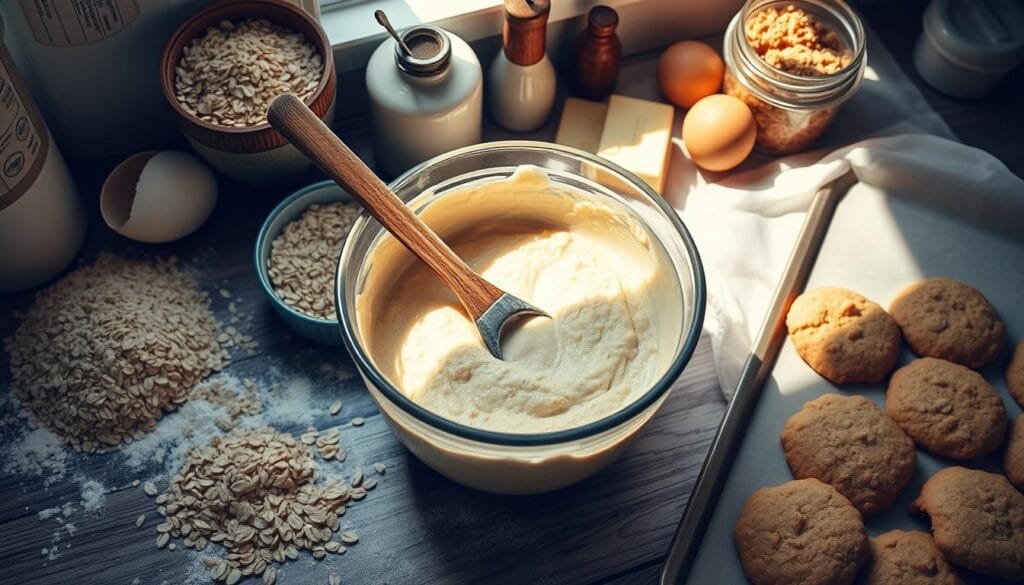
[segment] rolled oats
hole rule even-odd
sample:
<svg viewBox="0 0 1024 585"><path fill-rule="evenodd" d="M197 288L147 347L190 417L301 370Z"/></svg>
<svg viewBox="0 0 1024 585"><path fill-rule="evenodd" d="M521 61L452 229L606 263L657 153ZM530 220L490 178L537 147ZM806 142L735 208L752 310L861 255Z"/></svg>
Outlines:
<svg viewBox="0 0 1024 585"><path fill-rule="evenodd" d="M209 123L231 127L248 127L266 123L266 112L273 99L285 93L293 93L303 100L313 95L324 73L323 58L305 36L297 32L262 19L251 18L235 23L223 20L217 27L211 27L184 48L182 57L175 69L175 97L187 112Z"/></svg>
<svg viewBox="0 0 1024 585"><path fill-rule="evenodd" d="M317 484L312 449L291 435L268 429L237 429L228 435L214 438L208 447L192 449L179 474L172 478L165 494L168 502L164 523L157 528L169 527L160 537L185 537L185 547L197 548L207 540L221 544L227 551L225 558L207 561L213 579L231 581L231 576L263 575L264 583L274 583L277 571L271 563L297 558L299 549L310 551L317 560L339 548L339 544L329 544L352 493L349 486L339 481ZM344 543L355 533L345 532L340 537Z"/></svg>
<svg viewBox="0 0 1024 585"><path fill-rule="evenodd" d="M345 239L353 223L360 213L360 208L352 202L337 202L326 204L313 204L296 219L288 223L272 243L268 266L268 275L275 294L286 303L300 312L322 319L335 319L334 280L338 259Z"/></svg>
<svg viewBox="0 0 1024 585"><path fill-rule="evenodd" d="M178 268L174 258L138 261L102 254L93 265L79 268L38 294L13 336L5 340L12 377L12 394L41 422L76 450L92 452L109 450L130 439L139 439L154 428L164 411L174 409L186 401L195 384L226 363L228 355L216 339L219 331L206 294L200 291L194 279Z"/></svg>

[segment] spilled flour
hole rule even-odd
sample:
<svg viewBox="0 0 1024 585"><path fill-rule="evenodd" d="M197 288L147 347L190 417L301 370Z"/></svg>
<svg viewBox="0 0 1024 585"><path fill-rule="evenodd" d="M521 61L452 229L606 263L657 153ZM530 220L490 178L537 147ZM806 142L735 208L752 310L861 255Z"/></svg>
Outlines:
<svg viewBox="0 0 1024 585"><path fill-rule="evenodd" d="M3 450L3 471L8 474L42 478L44 486L49 486L63 479L66 473L71 450L54 434L41 427L22 433L8 444L7 448Z"/></svg>
<svg viewBox="0 0 1024 585"><path fill-rule="evenodd" d="M49 538L48 545L41 549L41 556L47 561L53 561L57 559L72 546L70 540L75 535L79 528L71 521L77 513L81 519L87 520L102 513L106 504L106 496L109 490L98 481L78 476L76 480L80 489L79 499L77 503L69 501L58 506L40 510L36 515L40 522L49 523L54 527Z"/></svg>
<svg viewBox="0 0 1024 585"><path fill-rule="evenodd" d="M116 455L129 471L138 472L150 469L155 462L161 469L150 478L162 480L179 469L192 448L207 445L215 437L239 427L272 427L286 429L305 428L312 424L316 416L329 407L325 399L317 399L314 390L314 382L305 376L283 377L280 372L275 372L270 379L258 382L250 378L240 378L230 373L223 372L200 384L193 393L189 401L176 411L165 416L154 431L120 449Z"/></svg>
<svg viewBox="0 0 1024 585"><path fill-rule="evenodd" d="M78 529L69 521L76 510L74 503L66 502L60 506L45 509L38 512L37 517L42 522L50 521L55 527L50 537L48 546L41 548L41 556L48 561L56 560L65 551L71 547L70 543L66 541L64 537L72 537Z"/></svg>
<svg viewBox="0 0 1024 585"><path fill-rule="evenodd" d="M81 489L80 504L86 513L96 514L101 513L105 505L107 489L97 481L89 479L79 478L79 484Z"/></svg>

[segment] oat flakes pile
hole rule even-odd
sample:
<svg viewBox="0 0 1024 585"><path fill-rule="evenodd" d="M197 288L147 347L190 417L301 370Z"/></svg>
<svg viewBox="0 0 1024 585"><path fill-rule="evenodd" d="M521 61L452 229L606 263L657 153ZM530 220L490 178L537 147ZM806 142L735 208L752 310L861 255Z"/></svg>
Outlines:
<svg viewBox="0 0 1024 585"><path fill-rule="evenodd" d="M323 60L314 47L302 34L262 19L248 19L237 23L222 21L216 29L212 27L184 48L183 56L176 68L175 86L176 98L189 113L205 121L223 126L246 127L265 123L267 109L274 98L285 93L294 93L303 101L313 94L324 73Z"/></svg>
<svg viewBox="0 0 1024 585"><path fill-rule="evenodd" d="M354 487L337 481L316 485L316 465L310 450L290 435L268 429L239 429L224 437L215 437L208 447L193 449L180 473L172 479L166 492L157 497L156 502L165 521L156 527L158 548L167 547L171 538L183 537L185 547L202 550L211 542L220 544L228 551L225 557L209 557L204 561L213 579L232 584L249 575L263 575L263 582L269 585L277 579L274 564L297 558L299 550L309 550L317 560L330 553L341 554L359 539L354 532L341 532L337 540L331 539L348 502L366 497L365 487ZM353 485L358 486L363 482L361 475Z"/></svg>
<svg viewBox="0 0 1024 585"><path fill-rule="evenodd" d="M334 282L338 259L346 236L361 210L355 203L312 204L299 218L288 223L272 243L268 266L269 277L275 294L289 305L302 312L323 319L335 319Z"/></svg>
<svg viewBox="0 0 1024 585"><path fill-rule="evenodd" d="M93 265L80 268L38 294L14 335L5 340L12 376L12 394L40 421L78 451L103 451L153 430L163 411L183 403L196 383L224 365L228 356L217 341L217 325L206 295L199 290L193 278L177 268L175 258L137 262L105 254Z"/></svg>
<svg viewBox="0 0 1024 585"><path fill-rule="evenodd" d="M839 35L807 12L792 5L782 10L770 7L755 13L745 23L746 36L754 50L766 63L785 72L806 76L818 76L836 73L849 65L851 58L850 51L844 45Z"/></svg>

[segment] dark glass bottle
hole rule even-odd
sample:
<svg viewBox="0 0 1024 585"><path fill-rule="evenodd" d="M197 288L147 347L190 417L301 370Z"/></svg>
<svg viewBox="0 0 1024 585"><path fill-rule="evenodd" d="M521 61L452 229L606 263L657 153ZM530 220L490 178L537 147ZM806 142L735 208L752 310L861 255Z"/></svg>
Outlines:
<svg viewBox="0 0 1024 585"><path fill-rule="evenodd" d="M576 41L573 74L571 86L574 93L587 99L602 100L612 93L615 87L621 62L622 49L620 41L615 33L618 22L618 16L615 10L607 6L597 5L588 12L587 28L579 34Z"/></svg>

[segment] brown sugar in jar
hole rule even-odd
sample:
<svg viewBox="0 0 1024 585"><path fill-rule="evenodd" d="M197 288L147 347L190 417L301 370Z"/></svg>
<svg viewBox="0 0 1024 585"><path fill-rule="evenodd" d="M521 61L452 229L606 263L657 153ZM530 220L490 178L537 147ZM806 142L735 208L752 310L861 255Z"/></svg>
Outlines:
<svg viewBox="0 0 1024 585"><path fill-rule="evenodd" d="M724 82L725 92L740 98L751 108L758 128L757 146L762 150L774 153L791 153L806 149L822 134L844 101L853 95L859 87L866 59L864 30L856 14L842 0L808 0L785 2L774 0L749 0L730 23L725 35L724 52L726 67Z"/></svg>

